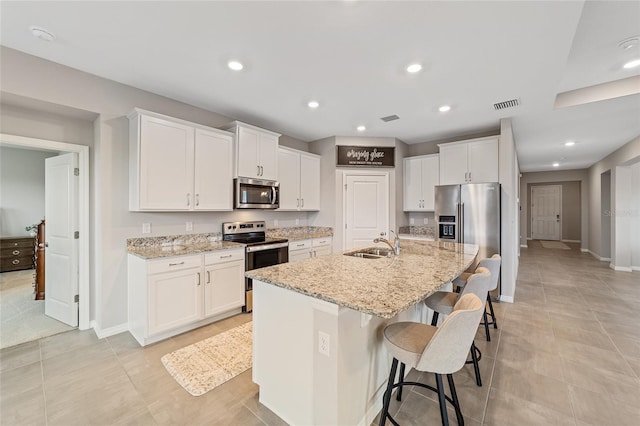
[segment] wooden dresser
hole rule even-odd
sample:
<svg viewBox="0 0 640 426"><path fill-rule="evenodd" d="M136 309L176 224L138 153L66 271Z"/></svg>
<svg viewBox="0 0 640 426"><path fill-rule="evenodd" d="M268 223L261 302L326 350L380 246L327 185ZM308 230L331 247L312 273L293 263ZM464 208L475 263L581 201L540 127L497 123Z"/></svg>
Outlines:
<svg viewBox="0 0 640 426"><path fill-rule="evenodd" d="M0 272L14 271L34 268L35 241L34 237L27 236L25 237L0 237Z"/></svg>

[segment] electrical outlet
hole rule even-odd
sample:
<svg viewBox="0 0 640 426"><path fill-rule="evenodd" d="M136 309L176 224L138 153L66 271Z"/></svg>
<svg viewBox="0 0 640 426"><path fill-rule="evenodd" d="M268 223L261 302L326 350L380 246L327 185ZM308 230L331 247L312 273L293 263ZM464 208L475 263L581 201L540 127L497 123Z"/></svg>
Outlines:
<svg viewBox="0 0 640 426"><path fill-rule="evenodd" d="M189 221L187 221L186 224L186 231L193 231L193 222Z"/></svg>
<svg viewBox="0 0 640 426"><path fill-rule="evenodd" d="M324 355L328 357L330 356L330 337L327 333L320 331L318 333L318 349L319 353Z"/></svg>
<svg viewBox="0 0 640 426"><path fill-rule="evenodd" d="M410 225L414 225L415 224L415 220L414 218L410 218Z"/></svg>
<svg viewBox="0 0 640 426"><path fill-rule="evenodd" d="M278 227L278 219L274 219L273 221L274 225L274 227Z"/></svg>
<svg viewBox="0 0 640 426"><path fill-rule="evenodd" d="M428 218L424 218L424 224L427 225L428 223Z"/></svg>
<svg viewBox="0 0 640 426"><path fill-rule="evenodd" d="M143 223L142 226L142 232L143 234L147 234L151 233L151 223Z"/></svg>

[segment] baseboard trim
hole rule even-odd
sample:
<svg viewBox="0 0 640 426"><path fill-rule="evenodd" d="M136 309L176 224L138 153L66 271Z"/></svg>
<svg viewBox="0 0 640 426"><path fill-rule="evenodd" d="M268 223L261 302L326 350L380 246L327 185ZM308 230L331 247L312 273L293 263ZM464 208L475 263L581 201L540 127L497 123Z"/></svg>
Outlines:
<svg viewBox="0 0 640 426"><path fill-rule="evenodd" d="M633 266L631 267L632 271L640 271L640 266Z"/></svg>
<svg viewBox="0 0 640 426"><path fill-rule="evenodd" d="M611 261L611 258L609 258L603 257L596 253L591 250L587 249L581 249L581 251L590 253L590 254L598 260L601 261Z"/></svg>
<svg viewBox="0 0 640 426"><path fill-rule="evenodd" d="M590 252L589 250L584 248L580 248L580 251L584 253L588 253Z"/></svg>
<svg viewBox="0 0 640 426"><path fill-rule="evenodd" d="M521 244L520 247L523 248L528 248L528 245L526 244Z"/></svg>
<svg viewBox="0 0 640 426"><path fill-rule="evenodd" d="M102 330L95 320L91 321L91 325L96 335L99 339L103 339L103 338L112 336L123 332L128 331L128 324L124 323L117 326L111 327Z"/></svg>
<svg viewBox="0 0 640 426"><path fill-rule="evenodd" d="M514 298L510 296L502 295L501 294L499 298L500 302L514 303Z"/></svg>
<svg viewBox="0 0 640 426"><path fill-rule="evenodd" d="M627 267L617 266L610 262L609 267L612 269L616 271L625 272L633 272L633 271L632 267Z"/></svg>
<svg viewBox="0 0 640 426"><path fill-rule="evenodd" d="M576 240L563 239L560 241L564 242L575 243L581 243L581 240Z"/></svg>

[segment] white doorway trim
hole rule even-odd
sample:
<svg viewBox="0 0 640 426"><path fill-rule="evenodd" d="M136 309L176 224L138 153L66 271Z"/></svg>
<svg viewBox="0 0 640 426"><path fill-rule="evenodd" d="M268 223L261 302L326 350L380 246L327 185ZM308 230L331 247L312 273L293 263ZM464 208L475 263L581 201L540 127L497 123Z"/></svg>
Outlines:
<svg viewBox="0 0 640 426"><path fill-rule="evenodd" d="M351 169L342 171L342 182L341 186L342 196L342 219L340 224L342 235L342 250L347 246L347 233L345 230L345 225L347 218L347 192L345 188L348 176L377 176L384 177L387 190L386 198L387 202L387 220L386 229L387 237L389 237L390 221L390 175L389 171L362 170L355 170Z"/></svg>
<svg viewBox="0 0 640 426"><path fill-rule="evenodd" d="M533 224L537 215L534 215L534 199L535 201L534 192L537 189L547 189L558 188L558 217L558 222L557 241L562 241L562 224L563 220L562 203L562 185L531 185L530 196L531 203L530 204L530 212L529 212L531 219L531 239L554 240L557 238L538 238L541 236L534 236L534 228Z"/></svg>
<svg viewBox="0 0 640 426"><path fill-rule="evenodd" d="M78 153L79 167L80 171L78 192L79 218L79 256L78 260L79 274L79 314L79 330L85 330L90 328L90 299L89 236L89 147L75 144L0 133L0 146L4 146L48 150L62 152L73 152Z"/></svg>

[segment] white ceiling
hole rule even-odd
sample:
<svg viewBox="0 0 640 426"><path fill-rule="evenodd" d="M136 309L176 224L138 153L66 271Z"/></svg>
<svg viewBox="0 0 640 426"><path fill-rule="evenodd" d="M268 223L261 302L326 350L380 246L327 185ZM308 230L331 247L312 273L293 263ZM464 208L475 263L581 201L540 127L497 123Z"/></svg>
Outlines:
<svg viewBox="0 0 640 426"><path fill-rule="evenodd" d="M640 46L626 51L616 46L622 39L640 35L640 1L612 1L390 2L341 1L255 2L55 2L1 2L1 43L5 46L308 141L336 135L396 137L408 143L426 142L498 128L502 117L512 117L521 171L551 170L551 162L560 161L560 169L586 168L640 134L640 83L635 85L631 95L554 110L556 94L640 75L640 68L622 71L621 66L628 57L640 57ZM57 35L49 44L31 36L28 26L39 25ZM519 97L521 106L495 112L493 103ZM420 62L425 68L418 75L408 75L404 68L411 62ZM242 72L232 72L225 64L235 58L246 64ZM379 118L397 113L401 120L384 124ZM444 115L436 109L443 104L451 104L452 110ZM305 105L313 98L322 104L314 111ZM568 138L577 142L570 150L563 145ZM354 130L360 123L368 127L364 133Z"/></svg>

